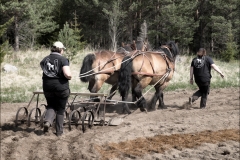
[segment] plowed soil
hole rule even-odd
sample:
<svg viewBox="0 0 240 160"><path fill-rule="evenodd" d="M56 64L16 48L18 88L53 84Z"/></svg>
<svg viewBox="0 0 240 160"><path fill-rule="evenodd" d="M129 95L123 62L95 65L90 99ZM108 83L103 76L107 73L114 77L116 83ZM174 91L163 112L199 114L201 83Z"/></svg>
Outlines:
<svg viewBox="0 0 240 160"><path fill-rule="evenodd" d="M87 160L113 159L116 160L137 159L150 160L169 159L188 160L209 159L213 160L224 159L240 159L240 151L239 144L240 140L239 133L239 103L240 101L239 88L224 88L222 89L212 89L208 98L206 109L199 109L200 100L196 101L190 109L186 107L187 98L195 91L183 90L173 91L164 93L164 102L168 109L159 109L145 113L135 107L131 107L133 113L129 115L121 114L121 104L117 104L112 106L107 106L106 113L106 117L122 117L123 121L120 125L114 126L101 126L97 124L83 133L80 126L76 127L72 126L73 129L69 132L68 125L64 125L64 136L58 137L54 134L55 130L51 128L49 134L44 134L40 126L33 124L29 127L24 123L16 127L14 121L18 108L28 105L25 103L1 103L1 160L33 160L60 160L78 160L82 159ZM146 98L149 102L152 95L149 93ZM113 99L120 100L116 95Z"/></svg>

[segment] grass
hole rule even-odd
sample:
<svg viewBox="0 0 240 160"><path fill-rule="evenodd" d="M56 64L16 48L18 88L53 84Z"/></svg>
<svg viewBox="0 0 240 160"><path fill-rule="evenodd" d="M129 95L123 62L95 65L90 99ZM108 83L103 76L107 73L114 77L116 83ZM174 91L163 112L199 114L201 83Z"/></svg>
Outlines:
<svg viewBox="0 0 240 160"><path fill-rule="evenodd" d="M50 51L45 49L40 51L30 51L14 53L5 57L5 61L1 64L1 68L6 64L10 64L17 67L18 71L14 73L9 73L1 72L1 103L29 102L32 96L32 92L42 90L42 72L39 64L42 59L50 53ZM239 87L239 62L235 61L228 63L222 62L216 59L213 59L216 65L221 69L225 76L224 80L220 76L216 71L212 70L212 75L211 88ZM190 90L197 89L196 84L192 85L189 84L189 74L190 64L193 56L179 56L176 61L176 67L174 75L168 86L164 91L172 91L182 89ZM90 50L86 50L78 53L74 59L70 61L70 66L73 78L70 82L70 88L72 92L89 92L87 88L88 84L80 81L79 76L80 69L83 58L89 53L94 52ZM105 83L99 92L102 93L109 93L110 86ZM151 86L149 86L143 91L147 91ZM155 92L152 88L150 92Z"/></svg>

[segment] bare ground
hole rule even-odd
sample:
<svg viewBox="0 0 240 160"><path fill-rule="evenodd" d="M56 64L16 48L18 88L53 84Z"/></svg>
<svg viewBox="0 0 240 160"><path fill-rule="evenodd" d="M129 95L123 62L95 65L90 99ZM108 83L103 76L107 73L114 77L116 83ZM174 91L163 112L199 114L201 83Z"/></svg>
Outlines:
<svg viewBox="0 0 240 160"><path fill-rule="evenodd" d="M212 89L209 96L206 109L199 109L200 99L188 110L185 106L189 96L194 92L192 91L181 90L172 92L165 92L164 97L165 104L168 108L166 109L153 111L146 113L140 112L139 109L131 108L134 112L124 118L124 122L117 126L102 126L96 125L89 129L84 134L81 130L81 127L69 131L67 125L65 125L63 137L56 137L54 133L54 129L51 129L50 134L43 134L42 128L33 124L29 128L25 124L15 127L13 121L19 107L27 106L27 103L15 103L11 104L5 103L1 104L1 160L9 159L10 160L18 159L25 160L39 159L50 160L61 159L65 160L94 159L141 159L145 160L160 159L179 159L177 160L186 159L217 159L239 159L240 150L239 145L240 140L239 133L239 103L240 101L239 88L225 88L221 89ZM114 106L107 107L106 116L113 117L122 117L120 103ZM150 100L151 95L148 95L147 100Z"/></svg>

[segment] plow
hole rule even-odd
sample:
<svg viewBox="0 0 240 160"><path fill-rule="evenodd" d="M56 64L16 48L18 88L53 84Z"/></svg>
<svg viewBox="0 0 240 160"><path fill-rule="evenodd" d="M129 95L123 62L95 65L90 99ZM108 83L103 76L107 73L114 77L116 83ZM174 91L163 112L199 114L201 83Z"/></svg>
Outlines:
<svg viewBox="0 0 240 160"><path fill-rule="evenodd" d="M123 119L119 117L111 118L106 116L106 106L111 106L117 104L118 102L113 100L110 102L107 101L107 94L101 93L84 93L72 92L70 94L68 102L65 108L64 121L64 126L67 126L70 131L74 128L81 129L84 133L87 129L93 128L91 127L95 125L106 126L115 126L121 124L123 121ZM20 107L17 111L15 119L15 126L18 127L19 125L26 124L29 128L32 124L43 128L45 114L46 112L46 104L39 104L41 94L43 97L43 91L34 91L32 97L30 101L26 107ZM89 99L88 97L93 97L97 97L98 101L94 103L93 99ZM36 101L34 106L33 104L34 98Z"/></svg>

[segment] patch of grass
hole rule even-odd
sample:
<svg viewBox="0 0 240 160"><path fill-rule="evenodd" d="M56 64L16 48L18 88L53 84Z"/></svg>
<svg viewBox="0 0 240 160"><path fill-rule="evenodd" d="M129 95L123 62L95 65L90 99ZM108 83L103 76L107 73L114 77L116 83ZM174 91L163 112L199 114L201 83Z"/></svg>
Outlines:
<svg viewBox="0 0 240 160"><path fill-rule="evenodd" d="M20 52L16 55L17 54L6 55L5 59L1 66L3 66L8 63L17 67L19 72L13 73L1 73L1 102L29 102L32 96L32 92L42 90L42 72L39 64L42 59L51 52L48 50L42 50L40 51L32 51ZM229 63L223 62L216 59L213 59L216 65L223 71L225 77L223 80L220 76L216 71L212 70L211 88L239 87L239 61L233 61ZM169 84L164 91L172 91L182 89L189 90L193 90L197 89L196 84L192 85L189 84L189 72L190 66L193 56L179 56L176 62L175 71L172 79ZM70 86L71 92L85 92L89 93L88 87L88 83L81 82L79 78L79 74L83 58L88 54L93 52L89 50L87 50L80 53L79 52L71 62L70 60L70 66L72 74L72 79L70 82ZM110 93L111 85L104 83L99 93ZM143 90L143 95L148 89L153 86L149 86ZM152 88L148 93L154 93L156 89ZM131 94L131 92L128 93Z"/></svg>
<svg viewBox="0 0 240 160"><path fill-rule="evenodd" d="M33 91L37 91L36 86L32 85L33 86L29 86L25 88L17 86L13 86L15 85L12 86L8 88L2 88L1 91L1 102L9 102L14 103L25 102L29 102L33 94L32 93ZM41 100L43 100L44 97L40 99Z"/></svg>

